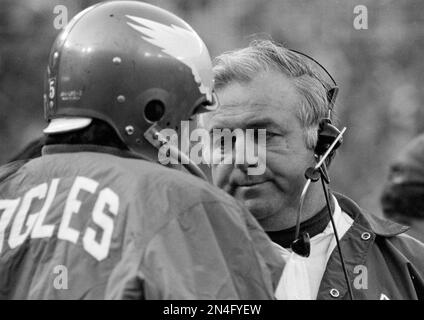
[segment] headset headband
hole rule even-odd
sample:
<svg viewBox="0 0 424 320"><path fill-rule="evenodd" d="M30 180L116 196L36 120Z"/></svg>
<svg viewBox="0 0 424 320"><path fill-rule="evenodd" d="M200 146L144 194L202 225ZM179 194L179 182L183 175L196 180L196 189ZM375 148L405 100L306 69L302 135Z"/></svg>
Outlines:
<svg viewBox="0 0 424 320"><path fill-rule="evenodd" d="M298 54L302 56L307 58L312 61L316 64L326 73L333 83L333 85L330 89L326 89L327 93L327 98L329 105L330 111L332 111L334 106L339 89L339 88L336 82L329 72L328 72L326 68L316 60L310 56L302 52L296 50L290 49L289 48L290 51Z"/></svg>

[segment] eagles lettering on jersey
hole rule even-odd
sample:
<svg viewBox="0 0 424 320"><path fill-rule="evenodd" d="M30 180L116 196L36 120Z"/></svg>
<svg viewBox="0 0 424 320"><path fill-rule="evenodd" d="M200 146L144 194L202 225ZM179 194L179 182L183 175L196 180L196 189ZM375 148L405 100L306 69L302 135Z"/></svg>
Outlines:
<svg viewBox="0 0 424 320"><path fill-rule="evenodd" d="M23 195L15 199L6 199L0 200L0 254L4 251L6 243L12 249L16 248L24 243L26 239L51 238L57 228L57 238L75 244L81 239L84 250L100 262L108 256L114 225L114 217L118 215L119 209L119 197L114 191L107 187L99 190L97 181L80 175L74 179L64 204L63 214L58 225L45 223L46 218L57 194L62 179L54 179L48 183L42 183L30 189ZM94 203L89 216L91 219L90 223L94 223L95 229L89 226L84 230L77 230L72 223L74 216L80 214L83 197L88 199L89 203ZM7 238L5 239L7 227L11 228Z"/></svg>

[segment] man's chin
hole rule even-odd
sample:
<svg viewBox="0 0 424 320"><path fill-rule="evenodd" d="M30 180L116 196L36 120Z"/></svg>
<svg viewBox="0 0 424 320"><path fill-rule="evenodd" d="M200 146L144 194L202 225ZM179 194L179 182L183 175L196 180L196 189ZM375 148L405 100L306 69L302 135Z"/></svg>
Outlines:
<svg viewBox="0 0 424 320"><path fill-rule="evenodd" d="M272 215L272 211L269 205L270 204L265 201L256 199L240 199L244 204L245 206L254 217L259 221L264 219L271 215Z"/></svg>

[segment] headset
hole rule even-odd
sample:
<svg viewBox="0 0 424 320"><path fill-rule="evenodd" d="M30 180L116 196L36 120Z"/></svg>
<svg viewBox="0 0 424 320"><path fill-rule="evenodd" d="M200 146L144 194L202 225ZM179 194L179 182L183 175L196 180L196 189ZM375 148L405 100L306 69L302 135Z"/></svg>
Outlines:
<svg viewBox="0 0 424 320"><path fill-rule="evenodd" d="M292 243L291 248L297 254L307 258L310 254L310 238L308 232L300 233L300 220L303 204L308 190L311 183L321 180L327 207L333 229L345 279L351 301L353 298L353 294L345 264L336 227L333 218L331 205L329 197L328 185L330 181L328 174L327 167L336 150L342 143L342 137L347 128L345 127L340 131L336 126L332 124L331 117L331 113L334 107L339 88L336 82L329 72L317 61L308 55L304 53L291 49L288 50L302 56L313 62L320 67L331 80L333 84L330 88L326 87L322 80L317 78L326 90L327 94L327 101L329 108L329 112L326 118L320 120L318 128L318 137L314 152L315 156L317 160L317 164L313 167L308 168L305 173L305 177L307 180L301 193L297 216L296 224L295 239Z"/></svg>

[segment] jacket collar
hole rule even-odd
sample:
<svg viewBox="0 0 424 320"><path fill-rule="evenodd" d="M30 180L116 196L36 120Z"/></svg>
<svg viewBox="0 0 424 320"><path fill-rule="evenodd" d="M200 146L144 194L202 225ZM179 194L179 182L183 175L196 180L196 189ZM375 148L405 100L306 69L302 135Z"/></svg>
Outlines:
<svg viewBox="0 0 424 320"><path fill-rule="evenodd" d="M401 225L392 221L382 218L376 216L364 210L357 205L354 201L347 197L343 195L333 192L334 195L338 201L340 206L344 212L351 216L355 223L367 229L380 236L387 237L391 237L407 231L409 227Z"/></svg>
<svg viewBox="0 0 424 320"><path fill-rule="evenodd" d="M145 159L129 151L116 148L112 147L96 145L86 144L57 144L53 145L47 145L42 148L42 155L47 155L61 153L89 152L101 153L105 153L125 158Z"/></svg>

